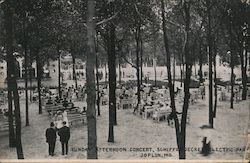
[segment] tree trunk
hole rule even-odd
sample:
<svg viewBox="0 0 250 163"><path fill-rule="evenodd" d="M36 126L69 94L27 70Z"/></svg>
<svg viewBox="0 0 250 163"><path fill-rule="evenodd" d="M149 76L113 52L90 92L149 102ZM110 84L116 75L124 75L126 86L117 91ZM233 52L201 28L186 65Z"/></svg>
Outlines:
<svg viewBox="0 0 250 163"><path fill-rule="evenodd" d="M141 35L140 37L140 83L142 86L143 78L143 41Z"/></svg>
<svg viewBox="0 0 250 163"><path fill-rule="evenodd" d="M99 81L99 74L98 70L99 66L98 61L98 52L96 55L96 77L97 91L96 90L97 94L97 106L98 116L100 116L100 96Z"/></svg>
<svg viewBox="0 0 250 163"><path fill-rule="evenodd" d="M8 96L8 116L9 132L9 147L13 147L17 146L15 144L15 134L13 122L14 122L13 117L14 116L13 113L13 97L12 93L13 89L13 84L14 82L12 78L11 74L13 74L13 72L11 72L13 68L13 65L10 64L10 61L7 61L7 80Z"/></svg>
<svg viewBox="0 0 250 163"><path fill-rule="evenodd" d="M234 57L235 53L234 55L235 52L233 48L234 48L233 43L232 25L230 21L229 28L230 44L230 60L231 76L231 91L230 104L230 108L233 109L234 95L234 84L235 80L234 67L235 66L234 61L235 58Z"/></svg>
<svg viewBox="0 0 250 163"><path fill-rule="evenodd" d="M77 82L76 69L75 56L75 55L74 53L72 49L71 51L72 58L73 68L73 79L75 82L75 88L79 87L78 86Z"/></svg>
<svg viewBox="0 0 250 163"><path fill-rule="evenodd" d="M121 68L121 57L119 57L118 60L119 63L118 64L119 78L119 85L121 85L121 80L122 76L120 75L122 75Z"/></svg>
<svg viewBox="0 0 250 163"><path fill-rule="evenodd" d="M42 110L41 95L41 83L42 73L42 69L40 61L39 53L37 49L35 52L36 54L36 58L37 74L37 81L38 97L38 102L39 110L39 114L42 114Z"/></svg>
<svg viewBox="0 0 250 163"><path fill-rule="evenodd" d="M26 44L24 48L25 58L25 100L26 116L26 126L29 126L29 107L28 109L29 105L28 92L28 69L27 71L28 65L28 60L27 51Z"/></svg>
<svg viewBox="0 0 250 163"><path fill-rule="evenodd" d="M10 57L8 57L7 64L7 80L8 98L8 115L9 133L9 147L16 147L15 140L15 134L13 122L14 122L13 116L13 94L12 96L13 86L14 82L12 77L13 73L13 65L11 65ZM13 42L12 37L13 37L12 35L10 37L9 35L8 39L6 39L6 53L9 55L7 56L12 55L13 51L12 46ZM7 31L9 27L8 26L9 22L10 23L12 28L12 17L10 18L7 16L11 13L8 14L9 11L5 11L6 16L5 19L8 19L6 20L5 20L8 24L4 24L6 25L6 29L5 30ZM10 31L8 31L12 34L12 30ZM11 20L7 20L9 19L11 19Z"/></svg>
<svg viewBox="0 0 250 163"><path fill-rule="evenodd" d="M13 97L12 96L12 92L11 87L12 89L11 82L12 82L10 78L10 75L8 78L8 85L7 83L8 87L8 116L9 132L9 147L15 147L15 133L13 123L14 122L13 117L13 108L12 101ZM7 68L7 72L9 69L10 68Z"/></svg>
<svg viewBox="0 0 250 163"><path fill-rule="evenodd" d="M170 55L168 41L166 27L165 9L164 0L161 0L161 6L162 24L164 39L165 48L166 52L166 56L167 64L166 62L168 77L168 86L170 91L170 95L172 112L174 116L175 126L176 133L177 145L179 149L179 158L181 159L185 159L185 145L186 125L186 119L188 107L189 99L189 90L191 71L191 67L189 62L187 62L186 67L186 78L184 84L184 88L185 92L183 109L181 123L181 131L179 121L177 117L176 110L175 101L174 96L175 98L174 91L174 87L172 82L171 69ZM186 29L188 33L190 17L189 13L189 9L190 7L189 6L187 10L186 8L187 22ZM190 61L188 59L189 50L188 43L188 38L185 47L185 55L186 61ZM189 37L187 33L187 38Z"/></svg>
<svg viewBox="0 0 250 163"><path fill-rule="evenodd" d="M190 85L190 80L192 72L192 63L190 52L189 38L190 34L190 8L191 2L187 1L184 1L184 5L185 21L186 42L185 45L184 50L186 66L185 76L184 83L184 102L182 110L181 126L180 139L178 147L179 147L179 158L181 159L185 159L186 157L185 149L186 143L185 144L186 138L186 126L187 114L189 106L190 92L189 93Z"/></svg>
<svg viewBox="0 0 250 163"><path fill-rule="evenodd" d="M212 129L213 127L213 78L212 65L213 59L212 52L212 48L211 31L211 17L210 4L211 6L210 0L206 0L207 8L207 16L208 20L207 35L208 48L209 62L209 125Z"/></svg>
<svg viewBox="0 0 250 163"><path fill-rule="evenodd" d="M214 51L214 55L213 60L214 66L213 64L214 68L214 106L213 113L213 117L216 118L217 104L217 99L218 101L217 96L217 76L216 71L217 73L216 68L216 61L217 49L216 42L214 39L214 47L213 45Z"/></svg>
<svg viewBox="0 0 250 163"><path fill-rule="evenodd" d="M183 78L184 75L183 75L185 71L184 68L185 65L184 60L183 51L181 54L181 62L180 69L182 65L181 74L181 88L183 84L183 80L184 76Z"/></svg>
<svg viewBox="0 0 250 163"><path fill-rule="evenodd" d="M61 84L61 55L59 46L57 46L57 50L58 60L58 88L59 98L62 99Z"/></svg>
<svg viewBox="0 0 250 163"><path fill-rule="evenodd" d="M230 64L231 70L231 91L230 104L230 108L233 109L234 95L234 84L235 80L234 67L234 59L233 55L235 55L233 53L235 52L231 51L231 66Z"/></svg>
<svg viewBox="0 0 250 163"><path fill-rule="evenodd" d="M154 78L155 82L154 80L155 84L153 85L157 86L157 76L156 63L156 46L154 42L154 50L153 54L154 60L153 67L154 65L154 76L155 80Z"/></svg>
<svg viewBox="0 0 250 163"><path fill-rule="evenodd" d="M111 58L109 65L109 73L113 73L109 75L109 91L111 98L111 102L110 100L109 105L114 105L112 106L113 120L114 120L113 124L116 125L117 125L116 105L116 51L115 46L116 48L115 41L115 27L114 23L111 22L110 31L110 56L111 54L110 58ZM113 7L113 3L111 3L112 8Z"/></svg>
<svg viewBox="0 0 250 163"><path fill-rule="evenodd" d="M247 94L247 76L246 72L247 68L247 49L246 47L244 51L243 49L240 53L241 70L242 80L242 84L243 88L242 93L242 100L246 100ZM244 57L243 53L244 53L245 50L245 59ZM245 63L244 61L245 60Z"/></svg>
<svg viewBox="0 0 250 163"><path fill-rule="evenodd" d="M136 108L138 108L138 106L141 102L140 93L140 84L141 86L140 77L140 60L139 56L140 50L140 28L139 24L136 28L135 36L136 44L136 68L137 72L136 70L137 82L137 100L138 100Z"/></svg>
<svg viewBox="0 0 250 163"><path fill-rule="evenodd" d="M115 44L115 27L113 23L111 22L108 27L107 47L108 57L108 70L109 76L108 74L109 80L109 127L108 142L114 142L114 125L117 125L116 114L116 96L115 92L116 88L116 63ZM112 3L111 6L112 8Z"/></svg>
<svg viewBox="0 0 250 163"><path fill-rule="evenodd" d="M96 71L96 87L97 91L96 89L97 95L97 102L96 100L97 104L97 113L99 117L100 115L100 95L99 80L99 73L98 69L99 67L98 52L99 54L98 50L99 52L98 37L98 33L96 36L96 59L95 57L96 65L96 69L95 67Z"/></svg>
<svg viewBox="0 0 250 163"><path fill-rule="evenodd" d="M182 65L181 63L179 67L180 69L180 75L181 85L180 85L182 88L182 70L181 65Z"/></svg>
<svg viewBox="0 0 250 163"><path fill-rule="evenodd" d="M174 89L175 87L176 73L175 69L176 67L176 63L175 54L172 55L174 55L173 62L173 82L172 80L173 84Z"/></svg>
<svg viewBox="0 0 250 163"><path fill-rule="evenodd" d="M203 72L202 68L203 62L202 50L202 46L200 42L199 47L199 80L201 84L203 81Z"/></svg>
<svg viewBox="0 0 250 163"><path fill-rule="evenodd" d="M32 69L33 71L32 66L32 60L30 52L29 54L29 70L30 68L29 74L29 78L30 92L30 101L31 103L33 99L32 98L32 93L33 89L32 84L32 78L33 74L31 73L33 72Z"/></svg>
<svg viewBox="0 0 250 163"><path fill-rule="evenodd" d="M105 76L105 83L107 83L107 73L108 75L107 70L107 66L105 62L104 66Z"/></svg>
<svg viewBox="0 0 250 163"><path fill-rule="evenodd" d="M28 109L29 105L28 92L28 61L27 46L26 28L25 27L26 19L25 15L23 19L23 38L25 39L23 43L24 51L24 56L25 64L24 62L25 72L25 108L26 114L25 112L26 118L26 126L29 126L29 107Z"/></svg>
<svg viewBox="0 0 250 163"><path fill-rule="evenodd" d="M15 108L14 113L15 117L16 133L16 143L17 155L18 159L24 159L22 146L21 137L21 125L20 108L19 96L18 91L17 84L15 76L14 77L13 94L14 100L14 104ZM14 61L14 56L13 59ZM12 63L14 63L13 61Z"/></svg>
<svg viewBox="0 0 250 163"><path fill-rule="evenodd" d="M10 3L13 1L5 1L4 6L4 12L5 26L6 36L8 36L5 41L6 45L7 62L8 66L9 77L8 81L12 84L7 87L9 88L10 86L13 92L15 111L14 110L16 129L16 133L15 142L17 154L18 159L22 159L24 158L23 153L21 139L21 126L20 109L18 92L16 78L17 74L16 70L15 59L13 55L13 12L12 14L13 9L12 5L15 5ZM12 102L12 98L10 98L9 101L10 108L10 103ZM10 116L11 117L11 113L9 113L9 118ZM11 118L10 117L9 121L10 123ZM8 108L11 110L13 109Z"/></svg>
<svg viewBox="0 0 250 163"><path fill-rule="evenodd" d="M88 0L87 11L87 47L88 53L87 51L86 66L86 81L87 101L87 109L88 139L88 145L87 158L90 159L97 159L97 143L96 122L96 103L95 105L96 100L95 81L95 75L94 71L95 65L95 57L92 57L96 55L95 50L95 26L96 28L95 19L95 0Z"/></svg>

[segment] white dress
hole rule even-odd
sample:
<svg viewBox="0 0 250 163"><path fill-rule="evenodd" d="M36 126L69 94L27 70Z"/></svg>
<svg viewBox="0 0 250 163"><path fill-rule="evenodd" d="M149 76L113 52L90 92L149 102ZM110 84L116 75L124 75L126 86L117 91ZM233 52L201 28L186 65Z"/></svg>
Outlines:
<svg viewBox="0 0 250 163"><path fill-rule="evenodd" d="M62 115L58 115L56 118L56 120L55 125L57 129L59 129L63 127L63 123L62 125L63 121L63 119Z"/></svg>
<svg viewBox="0 0 250 163"><path fill-rule="evenodd" d="M69 127L69 124L67 115L67 111L65 111L62 113L63 121L67 122L66 123L66 126Z"/></svg>

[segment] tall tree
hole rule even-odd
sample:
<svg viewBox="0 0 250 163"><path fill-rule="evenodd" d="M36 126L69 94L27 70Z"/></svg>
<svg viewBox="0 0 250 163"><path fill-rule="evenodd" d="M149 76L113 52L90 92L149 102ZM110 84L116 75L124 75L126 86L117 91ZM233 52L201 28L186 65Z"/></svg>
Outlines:
<svg viewBox="0 0 250 163"><path fill-rule="evenodd" d="M96 100L97 104L97 111L98 113L97 112L98 116L102 115L100 113L100 89L99 85L100 87L99 80L99 70L98 72L99 66L99 62L98 58L99 50L98 35L97 33L96 38L96 87L97 91L96 89L97 95L97 102Z"/></svg>
<svg viewBox="0 0 250 163"><path fill-rule="evenodd" d="M217 90L217 72L216 67L217 65L216 60L217 52L217 48L218 38L214 38L213 45L213 59L214 75L214 101L213 114L213 118L216 118L217 106L218 95Z"/></svg>
<svg viewBox="0 0 250 163"><path fill-rule="evenodd" d="M207 46L209 61L209 124L212 129L213 127L213 117L214 119L213 112L213 69L212 71L213 65L213 59L212 48L212 44L211 23L211 5L212 5L210 0L206 0L207 18L208 23L207 28L207 38L208 48Z"/></svg>
<svg viewBox="0 0 250 163"><path fill-rule="evenodd" d="M42 69L42 65L40 59L39 53L38 50L35 50L36 57L36 61L37 75L37 82L38 98L39 114L42 114L42 110L41 95L41 83L43 71Z"/></svg>
<svg viewBox="0 0 250 163"><path fill-rule="evenodd" d="M13 104L13 100L12 85L13 85L12 74L11 70L12 70L11 64L8 61L7 64L7 86L8 96L7 94L8 102L8 116L9 136L9 147L15 147L15 129L13 124L14 124ZM4 9L5 5L4 4L0 6L1 8L0 12L1 11L2 11L0 17L1 15L0 22L0 26L1 30L0 41L1 46L7 48L6 43L8 43L6 39L5 40L6 35L5 30L6 30L4 21L5 22L6 21L4 15ZM3 51L0 52L3 54Z"/></svg>
<svg viewBox="0 0 250 163"><path fill-rule="evenodd" d="M96 106L95 104L96 100L95 79L94 69L95 67L95 57L92 57L96 55L95 48L95 33L96 33L95 29L96 25L95 18L95 0L88 0L87 3L87 50L86 71L86 81L87 101L87 112L88 132L88 145L87 158L90 159L97 159L97 143L96 122Z"/></svg>
<svg viewBox="0 0 250 163"><path fill-rule="evenodd" d="M28 89L28 56L27 47L24 47L25 63L25 100L26 116L26 126L29 126L29 104ZM24 35L26 35L25 33L27 32L24 32Z"/></svg>
<svg viewBox="0 0 250 163"><path fill-rule="evenodd" d="M184 50L186 66L185 69L186 69L184 83L184 102L182 110L181 125L180 139L179 144L180 148L179 157L180 159L184 159L186 157L185 153L186 135L186 129L187 113L189 105L190 93L189 91L190 87L190 81L192 70L192 57L190 53L190 26L191 18L190 14L191 2L187 0L186 0L183 2L183 6L185 22L186 40Z"/></svg>
<svg viewBox="0 0 250 163"><path fill-rule="evenodd" d="M180 130L179 125L179 121L177 117L176 110L175 102L174 97L174 89L172 81L171 68L170 55L168 39L166 25L165 7L165 3L164 0L161 0L161 9L162 25L164 41L165 46L166 58L166 62L168 78L168 85L170 96L172 112L174 116L175 126L176 131L176 135L177 143L178 147L180 147L180 135L179 134ZM181 156L179 151L179 157L185 157L186 156ZM182 148L178 148L180 149Z"/></svg>
<svg viewBox="0 0 250 163"><path fill-rule="evenodd" d="M108 142L114 142L114 125L118 124L117 123L116 120L116 116L115 112L116 108L116 96L115 92L116 88L116 64L115 44L115 27L112 21L110 24L109 22L108 39L108 63L109 81L109 131Z"/></svg>
<svg viewBox="0 0 250 163"><path fill-rule="evenodd" d="M177 114L176 107L174 97L175 97L174 92L174 88L172 80L171 69L171 65L170 54L168 38L166 24L167 20L166 19L165 12L166 14L165 8L165 4L164 0L161 0L161 9L162 25L164 41L166 54L166 63L168 75L168 85L170 94L172 113L174 119L175 125L176 136L177 144L179 151L179 158L181 159L185 159L186 157L185 149L186 143L186 130L187 114L189 106L190 93L189 91L190 87L190 83L192 68L194 57L191 53L191 48L195 47L196 45L196 35L194 38L193 44L191 44L191 34L196 32L195 30L193 31L190 29L194 28L195 24L191 24L191 8L193 1L185 0L180 3L181 8L181 12L183 16L184 30L185 35L184 46L185 67L184 90L184 103L182 107L182 114L180 123Z"/></svg>
<svg viewBox="0 0 250 163"><path fill-rule="evenodd" d="M14 2L10 0L6 1L4 1L4 10L5 30L6 36L5 38L6 46L7 62L10 75L9 74L10 79L8 79L10 85L8 87L12 88L14 103L15 108L14 112L16 129L16 133L15 142L17 154L18 159L22 159L24 158L22 146L21 137L21 125L20 108L18 91L17 86L16 75L17 75L15 62L15 58L13 54L13 28L14 30L13 21L13 14L15 13L14 6ZM11 100L13 98L11 98L7 100Z"/></svg>
<svg viewBox="0 0 250 163"><path fill-rule="evenodd" d="M10 71L11 67L9 63L7 63L7 81L8 85L7 83L8 89L8 117L9 133L9 147L15 147L15 134L14 127L13 122L14 124L13 115L14 117L13 112L13 105L12 100L13 102L12 88L11 84L12 80L11 79L11 75Z"/></svg>
<svg viewBox="0 0 250 163"><path fill-rule="evenodd" d="M106 27L107 29L107 43L108 63L108 67L109 87L109 125L108 142L114 142L114 126L117 125L116 112L116 53L115 46L116 48L115 41L116 36L115 35L116 27L113 20L112 20L108 22ZM115 6L114 2L110 2L108 5L108 13L109 17L113 15L115 11Z"/></svg>

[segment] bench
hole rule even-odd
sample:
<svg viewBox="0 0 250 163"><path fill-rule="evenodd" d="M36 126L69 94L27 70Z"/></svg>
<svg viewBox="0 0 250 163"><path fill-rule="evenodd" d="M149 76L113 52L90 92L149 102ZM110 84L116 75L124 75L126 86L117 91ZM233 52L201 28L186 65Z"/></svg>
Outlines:
<svg viewBox="0 0 250 163"><path fill-rule="evenodd" d="M150 118L152 114L153 116L154 108L153 106L146 106L145 105L144 110L142 113L142 117L145 121L149 116Z"/></svg>
<svg viewBox="0 0 250 163"><path fill-rule="evenodd" d="M80 112L80 108L78 107L65 107L67 108L64 107L63 109L67 110L68 113L79 113Z"/></svg>
<svg viewBox="0 0 250 163"><path fill-rule="evenodd" d="M138 107L136 111L136 115L140 115L139 116L142 114L143 110L143 104L138 104Z"/></svg>
<svg viewBox="0 0 250 163"><path fill-rule="evenodd" d="M9 126L8 122L0 122L0 131L8 131L9 130Z"/></svg>
<svg viewBox="0 0 250 163"><path fill-rule="evenodd" d="M132 107L134 104L134 99L133 98L130 98L126 99L122 99L121 102L122 109L125 109L132 108Z"/></svg>
<svg viewBox="0 0 250 163"><path fill-rule="evenodd" d="M156 110L154 111L152 117L154 118L152 119L159 123L161 118L164 118L164 121L171 112L170 110L164 109L159 109L161 110Z"/></svg>
<svg viewBox="0 0 250 163"><path fill-rule="evenodd" d="M9 130L9 126L8 117L6 117L2 114L0 114L0 131L8 131ZM13 125L15 128L15 124L13 121Z"/></svg>
<svg viewBox="0 0 250 163"><path fill-rule="evenodd" d="M68 121L70 125L73 125L73 123L77 122L81 121L80 122L84 123L84 119L86 118L86 112L81 114L79 113L71 113L67 115Z"/></svg>
<svg viewBox="0 0 250 163"><path fill-rule="evenodd" d="M64 108L60 105L56 105L52 104L53 105L47 105L46 104L45 109L49 114L49 115L53 115L59 110L63 109Z"/></svg>

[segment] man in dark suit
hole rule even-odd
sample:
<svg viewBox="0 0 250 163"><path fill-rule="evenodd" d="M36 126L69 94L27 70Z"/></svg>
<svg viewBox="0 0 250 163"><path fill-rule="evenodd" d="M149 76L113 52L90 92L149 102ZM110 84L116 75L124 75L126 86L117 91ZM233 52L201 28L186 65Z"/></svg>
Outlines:
<svg viewBox="0 0 250 163"><path fill-rule="evenodd" d="M48 142L49 148L49 154L50 156L54 156L54 152L56 140L57 137L56 134L55 126L53 122L50 123L50 128L47 128L46 131L46 135L45 133L46 139L47 144Z"/></svg>
<svg viewBox="0 0 250 163"><path fill-rule="evenodd" d="M66 122L64 120L63 125L63 126L60 130L59 128L58 134L60 137L60 139L62 147L62 155L66 154L67 156L68 152L68 142L70 138L70 132L69 127L66 126ZM66 147L66 152L65 150Z"/></svg>

